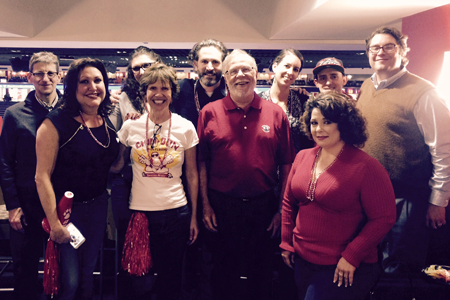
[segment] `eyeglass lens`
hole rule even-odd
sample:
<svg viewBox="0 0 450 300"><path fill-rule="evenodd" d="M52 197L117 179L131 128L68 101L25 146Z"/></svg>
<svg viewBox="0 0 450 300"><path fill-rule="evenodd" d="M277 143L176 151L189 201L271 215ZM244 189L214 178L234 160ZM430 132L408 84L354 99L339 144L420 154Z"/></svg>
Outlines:
<svg viewBox="0 0 450 300"><path fill-rule="evenodd" d="M151 145L152 150L153 148L155 143L157 138L156 139L157 135L161 132L162 125L156 124L155 125L153 132L153 137Z"/></svg>
<svg viewBox="0 0 450 300"><path fill-rule="evenodd" d="M36 73L32 73L32 75L40 79L44 78L45 76L46 74L50 80L51 79L55 77L57 73L55 72L38 72Z"/></svg>
<svg viewBox="0 0 450 300"><path fill-rule="evenodd" d="M133 67L132 70L135 72L139 72L141 68L145 71L148 67L149 67L154 63L146 63L142 64L143 65Z"/></svg>
<svg viewBox="0 0 450 300"><path fill-rule="evenodd" d="M238 74L240 70L243 74L247 75L250 74L253 69L254 68L244 67L242 68L237 68L228 70L227 73L228 73L232 76L234 76Z"/></svg>
<svg viewBox="0 0 450 300"><path fill-rule="evenodd" d="M373 46L369 47L370 52L374 53L378 53L382 48L384 52L390 52L394 51L394 50L397 45L393 44L387 44L381 47L379 46Z"/></svg>

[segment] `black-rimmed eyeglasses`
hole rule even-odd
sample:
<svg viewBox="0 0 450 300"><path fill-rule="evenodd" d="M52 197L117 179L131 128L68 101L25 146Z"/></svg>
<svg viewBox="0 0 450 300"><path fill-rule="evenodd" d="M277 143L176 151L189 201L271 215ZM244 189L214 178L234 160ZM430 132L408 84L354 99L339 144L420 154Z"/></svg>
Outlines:
<svg viewBox="0 0 450 300"><path fill-rule="evenodd" d="M394 52L397 45L391 43L383 46L377 46L379 45L371 46L369 48L369 52L374 54L379 53L382 48L385 53L390 53Z"/></svg>
<svg viewBox="0 0 450 300"><path fill-rule="evenodd" d="M132 67L133 72L137 73L140 72L141 68L144 71L148 68L152 66L153 64L153 62L149 63L145 63L139 66Z"/></svg>

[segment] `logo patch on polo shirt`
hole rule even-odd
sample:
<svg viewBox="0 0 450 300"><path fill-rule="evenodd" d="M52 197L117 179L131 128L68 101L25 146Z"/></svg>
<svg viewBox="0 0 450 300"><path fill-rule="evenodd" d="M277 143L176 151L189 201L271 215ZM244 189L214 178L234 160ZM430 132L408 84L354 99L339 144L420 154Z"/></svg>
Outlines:
<svg viewBox="0 0 450 300"><path fill-rule="evenodd" d="M262 125L262 129L263 131L268 133L270 130L270 126L266 125Z"/></svg>

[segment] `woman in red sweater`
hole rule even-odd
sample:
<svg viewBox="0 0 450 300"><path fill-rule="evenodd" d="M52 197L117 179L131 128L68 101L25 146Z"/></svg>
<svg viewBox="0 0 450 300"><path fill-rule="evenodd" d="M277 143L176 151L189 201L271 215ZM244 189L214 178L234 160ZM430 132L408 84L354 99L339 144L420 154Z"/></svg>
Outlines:
<svg viewBox="0 0 450 300"><path fill-rule="evenodd" d="M359 149L367 139L364 120L354 104L343 95L337 94L322 94L306 103L302 123L302 130L315 141L317 147L300 151L297 155L288 178L282 212L282 256L285 263L295 270L295 277L300 299L311 300L327 299L364 299L378 276L377 253L377 245L395 223L396 213L394 192L387 172L378 161Z"/></svg>

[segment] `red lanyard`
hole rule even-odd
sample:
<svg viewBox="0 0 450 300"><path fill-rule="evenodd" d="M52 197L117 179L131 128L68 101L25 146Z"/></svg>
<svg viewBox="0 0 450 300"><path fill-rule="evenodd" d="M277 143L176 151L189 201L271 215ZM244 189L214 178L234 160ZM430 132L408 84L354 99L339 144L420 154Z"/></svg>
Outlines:
<svg viewBox="0 0 450 300"><path fill-rule="evenodd" d="M197 79L194 85L194 97L197 110L197 111L199 115L201 108L200 110L200 105L199 101L197 87L198 81Z"/></svg>

